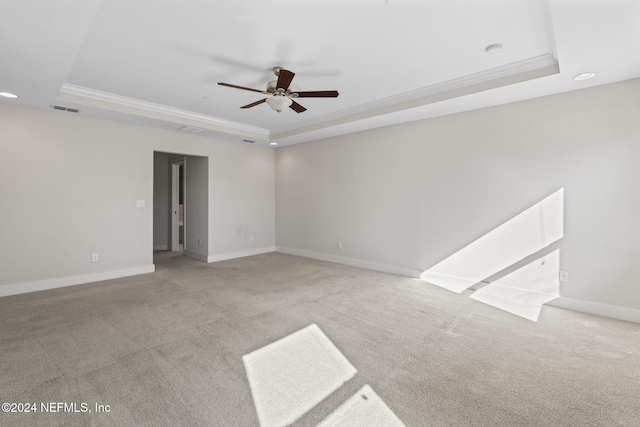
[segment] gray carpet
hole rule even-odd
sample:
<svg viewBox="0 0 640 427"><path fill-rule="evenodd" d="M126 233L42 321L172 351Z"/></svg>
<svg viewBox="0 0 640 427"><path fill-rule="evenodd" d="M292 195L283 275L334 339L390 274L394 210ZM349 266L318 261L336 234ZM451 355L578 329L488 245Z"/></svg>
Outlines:
<svg viewBox="0 0 640 427"><path fill-rule="evenodd" d="M5 402L86 402L93 413L0 413L0 425L166 425L259 426L242 356L315 323L358 371L354 377L299 419L294 425L317 425L367 383L406 426L640 426L640 325L545 307L537 324L464 297L416 280L345 266L274 253L206 265L182 256L157 256L156 273L35 293L0 298L0 401ZM95 413L94 404L110 405L110 413Z"/></svg>

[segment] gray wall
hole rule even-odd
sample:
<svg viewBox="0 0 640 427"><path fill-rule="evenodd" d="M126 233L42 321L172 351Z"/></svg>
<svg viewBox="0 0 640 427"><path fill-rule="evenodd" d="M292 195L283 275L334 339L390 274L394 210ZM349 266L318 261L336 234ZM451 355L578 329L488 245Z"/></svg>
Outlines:
<svg viewBox="0 0 640 427"><path fill-rule="evenodd" d="M640 230L635 224L640 215L640 169L640 79L287 147L273 149L91 119L73 115L0 104L0 153L5 161L0 171L0 237L0 295L104 279L152 270L154 150L207 158L208 213L194 219L201 225L200 235L209 261L273 250L274 245L318 256L330 256L420 272L426 270L559 189L564 189L564 236L552 249L559 249L561 268L571 272L571 281L560 288L564 297L640 310L640 289L635 284L640 275ZM100 263L91 263L91 253L100 253ZM136 208L136 200L146 200L147 208ZM204 162L194 172L203 174Z"/></svg>
<svg viewBox="0 0 640 427"><path fill-rule="evenodd" d="M565 237L556 244L561 253L561 269L571 271L571 282L562 284L561 293L565 297L640 309L640 263L640 228L637 224L640 212L640 79L594 88L301 144L278 148L276 156L276 244L281 250L308 254L327 259L332 257L364 261L372 264L424 271L563 187ZM337 241L343 241L343 250L337 247Z"/></svg>
<svg viewBox="0 0 640 427"><path fill-rule="evenodd" d="M233 252L240 254L245 253L255 248L273 247L275 240L275 150L265 147L256 147L250 144L240 144L240 149L227 152L224 158L209 157L209 193L210 197L209 212L209 258L215 260L224 258L226 253ZM263 154L263 150L269 150L270 157ZM257 151L252 148L262 148Z"/></svg>
<svg viewBox="0 0 640 427"><path fill-rule="evenodd" d="M0 247L0 295L4 295L146 272L153 269L153 212L154 151L175 152L208 158L209 216L204 237L205 253L231 257L253 252L274 250L274 150L270 148L91 119L67 113L26 108L0 103L0 153L5 161L0 171L0 233L3 243ZM251 243L235 230L249 230L257 236ZM100 262L91 263L91 253L100 253ZM136 208L136 200L146 200L146 208Z"/></svg>
<svg viewBox="0 0 640 427"><path fill-rule="evenodd" d="M184 171L186 187L184 200L185 208L185 231L186 253L199 259L206 260L208 255L208 219L209 215L208 190L208 159L205 157L187 156L186 158Z"/></svg>
<svg viewBox="0 0 640 427"><path fill-rule="evenodd" d="M168 153L164 153L154 152L154 171L153 194L153 244L154 250L166 250L170 249L170 223L171 201L171 172Z"/></svg>

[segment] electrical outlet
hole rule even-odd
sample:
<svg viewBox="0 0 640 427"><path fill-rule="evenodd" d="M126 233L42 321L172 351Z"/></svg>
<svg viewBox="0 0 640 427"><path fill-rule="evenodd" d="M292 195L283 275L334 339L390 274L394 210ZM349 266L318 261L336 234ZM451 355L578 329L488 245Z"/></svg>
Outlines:
<svg viewBox="0 0 640 427"><path fill-rule="evenodd" d="M140 208L144 208L146 204L145 201L146 200L137 200L136 203L136 207Z"/></svg>
<svg viewBox="0 0 640 427"><path fill-rule="evenodd" d="M559 281L561 282L568 283L569 281L569 272L567 271L560 271L559 276Z"/></svg>
<svg viewBox="0 0 640 427"><path fill-rule="evenodd" d="M99 260L99 254L97 253L93 253L91 256L91 261L94 262L98 262Z"/></svg>
<svg viewBox="0 0 640 427"><path fill-rule="evenodd" d="M197 241L198 246L201 246L201 240L199 237Z"/></svg>
<svg viewBox="0 0 640 427"><path fill-rule="evenodd" d="M337 242L337 245L338 249L342 249L343 247L343 245L341 241Z"/></svg>
<svg viewBox="0 0 640 427"><path fill-rule="evenodd" d="M254 235L250 235L249 237L249 241L252 242L256 239L255 238Z"/></svg>

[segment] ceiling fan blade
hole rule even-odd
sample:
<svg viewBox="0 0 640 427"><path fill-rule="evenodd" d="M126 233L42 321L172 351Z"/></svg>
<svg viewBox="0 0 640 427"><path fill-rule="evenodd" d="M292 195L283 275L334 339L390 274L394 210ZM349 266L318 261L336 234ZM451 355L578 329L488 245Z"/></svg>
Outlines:
<svg viewBox="0 0 640 427"><path fill-rule="evenodd" d="M234 88L251 91L260 93L267 94L267 92L261 90L249 88L241 86L230 84L221 82L217 83L222 86L224 86Z"/></svg>
<svg viewBox="0 0 640 427"><path fill-rule="evenodd" d="M245 108L250 108L263 103L266 102L266 98L264 99L263 99L241 107L239 108L247 109Z"/></svg>
<svg viewBox="0 0 640 427"><path fill-rule="evenodd" d="M306 111L306 108L294 101L293 101L290 107L292 109L298 113L300 113Z"/></svg>
<svg viewBox="0 0 640 427"><path fill-rule="evenodd" d="M295 75L295 73L285 69L280 69L279 74L278 72L277 88L280 88L285 90L288 89Z"/></svg>
<svg viewBox="0 0 640 427"><path fill-rule="evenodd" d="M339 94L338 91L332 90L334 91L309 91L295 92L295 94L292 94L294 97L297 93L297 97L338 97Z"/></svg>

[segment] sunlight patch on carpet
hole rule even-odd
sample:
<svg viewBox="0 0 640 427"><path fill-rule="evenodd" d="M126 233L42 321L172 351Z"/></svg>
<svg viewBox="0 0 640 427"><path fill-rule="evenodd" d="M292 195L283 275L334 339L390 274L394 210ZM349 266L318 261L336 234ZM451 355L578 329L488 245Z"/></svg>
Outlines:
<svg viewBox="0 0 640 427"><path fill-rule="evenodd" d="M369 385L365 386L345 402L341 406L318 425L318 427L405 427L402 422L385 403L373 390Z"/></svg>
<svg viewBox="0 0 640 427"><path fill-rule="evenodd" d="M243 360L259 420L262 427L283 426L291 424L344 384L358 372L320 329L317 325L313 324L244 356Z"/></svg>

